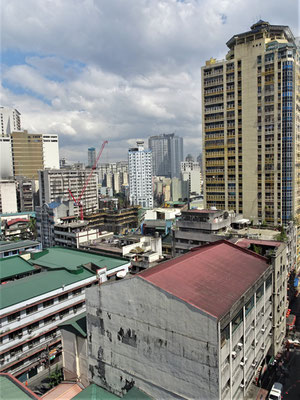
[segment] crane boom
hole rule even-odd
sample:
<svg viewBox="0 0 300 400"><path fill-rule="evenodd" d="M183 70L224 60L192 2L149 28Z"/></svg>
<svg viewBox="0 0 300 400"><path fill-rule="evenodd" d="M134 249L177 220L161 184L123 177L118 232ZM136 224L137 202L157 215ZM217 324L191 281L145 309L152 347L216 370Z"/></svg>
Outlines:
<svg viewBox="0 0 300 400"><path fill-rule="evenodd" d="M108 142L109 141L104 141L99 152L96 160L86 181L84 186L78 199L78 201L79 203L85 191L93 173L96 167L102 153L105 146Z"/></svg>

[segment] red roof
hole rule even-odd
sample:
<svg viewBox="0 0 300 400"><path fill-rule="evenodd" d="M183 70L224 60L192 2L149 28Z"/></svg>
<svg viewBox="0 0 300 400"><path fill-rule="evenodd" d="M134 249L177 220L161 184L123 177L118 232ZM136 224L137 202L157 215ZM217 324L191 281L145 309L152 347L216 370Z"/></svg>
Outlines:
<svg viewBox="0 0 300 400"><path fill-rule="evenodd" d="M236 245L243 248L249 248L251 244L266 246L271 247L279 247L282 243L278 241L265 240L247 239L240 239L234 243L236 244Z"/></svg>
<svg viewBox="0 0 300 400"><path fill-rule="evenodd" d="M168 261L142 272L137 276L143 279L171 294L219 319L227 313L235 303L258 279L268 268L269 266L266 258L255 253L239 247L225 240L221 240L201 247L174 259Z"/></svg>
<svg viewBox="0 0 300 400"><path fill-rule="evenodd" d="M20 218L15 218L17 219L13 219L9 221L7 221L7 225L10 226L16 223L23 222L24 222L28 223L29 221L28 219Z"/></svg>

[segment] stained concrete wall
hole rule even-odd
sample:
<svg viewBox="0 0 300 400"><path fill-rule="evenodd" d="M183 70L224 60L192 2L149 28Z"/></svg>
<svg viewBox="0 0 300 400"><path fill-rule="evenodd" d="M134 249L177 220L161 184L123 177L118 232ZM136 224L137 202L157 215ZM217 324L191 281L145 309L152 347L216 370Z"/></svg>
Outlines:
<svg viewBox="0 0 300 400"><path fill-rule="evenodd" d="M138 277L110 283L88 289L86 297L88 334L88 347L90 380L119 395L123 394L134 384L156 399L219 399L218 345L217 322L215 318L204 314L199 310L176 298Z"/></svg>

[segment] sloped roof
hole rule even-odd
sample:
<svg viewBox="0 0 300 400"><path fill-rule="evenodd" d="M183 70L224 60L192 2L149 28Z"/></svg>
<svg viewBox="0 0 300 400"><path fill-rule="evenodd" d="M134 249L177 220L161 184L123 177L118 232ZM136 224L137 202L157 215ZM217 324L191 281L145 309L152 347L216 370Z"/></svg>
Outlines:
<svg viewBox="0 0 300 400"><path fill-rule="evenodd" d="M71 330L72 332L80 335L84 337L87 337L86 315L86 312L85 312L78 315L76 315L72 318L60 324L59 325L60 328L63 328L67 330Z"/></svg>
<svg viewBox="0 0 300 400"><path fill-rule="evenodd" d="M28 223L29 221L28 219L22 218L17 218L15 219L14 219L7 221L7 225L10 226L20 222L24 222Z"/></svg>
<svg viewBox="0 0 300 400"><path fill-rule="evenodd" d="M29 389L21 382L19 381L10 374L4 373L0 373L0 398L7 400L20 400L37 399L41 399Z"/></svg>
<svg viewBox="0 0 300 400"><path fill-rule="evenodd" d="M223 240L195 249L184 255L160 264L138 274L138 278L143 279L154 285L218 319L225 315L242 295L250 288L269 267L267 259L252 252L241 248L224 240Z"/></svg>
<svg viewBox="0 0 300 400"><path fill-rule="evenodd" d="M80 393L72 398L75 400L116 400L120 399L120 397L106 390L95 384L91 384ZM135 387L132 387L121 399L130 400L151 400L151 397L142 391Z"/></svg>
<svg viewBox="0 0 300 400"><path fill-rule="evenodd" d="M76 249L72 249L63 247L53 247L38 253L33 254L33 258L31 260L32 263L38 265L51 269L55 269L62 268L70 270L77 270L79 266L86 265L90 263L95 264L98 268L102 268L106 267L108 271L126 264L128 264L128 260L118 257L99 254L94 254L90 252L86 251L81 251Z"/></svg>
<svg viewBox="0 0 300 400"><path fill-rule="evenodd" d="M0 278L1 280L18 275L25 274L23 273L35 271L35 268L29 263L19 256L11 256L13 257L9 257L0 259Z"/></svg>
<svg viewBox="0 0 300 400"><path fill-rule="evenodd" d="M18 249L26 247L30 247L33 246L35 247L39 245L40 244L38 241L28 240L21 240L19 241L4 241L0 242L0 250L1 252L6 251Z"/></svg>

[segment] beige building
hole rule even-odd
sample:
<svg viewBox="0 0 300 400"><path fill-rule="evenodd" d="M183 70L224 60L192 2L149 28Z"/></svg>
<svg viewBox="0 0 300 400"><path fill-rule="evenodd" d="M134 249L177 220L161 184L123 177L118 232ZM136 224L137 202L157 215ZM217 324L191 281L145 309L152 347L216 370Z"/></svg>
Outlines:
<svg viewBox="0 0 300 400"><path fill-rule="evenodd" d="M284 224L300 213L300 192L298 188L300 172L300 96L299 75L300 69L299 54L294 37L288 26L271 25L267 22L260 21L251 27L250 31L235 35L226 43L229 49L225 60L219 61L211 58L202 69L203 160L203 167L205 206L233 210L254 221L265 221L271 225Z"/></svg>

